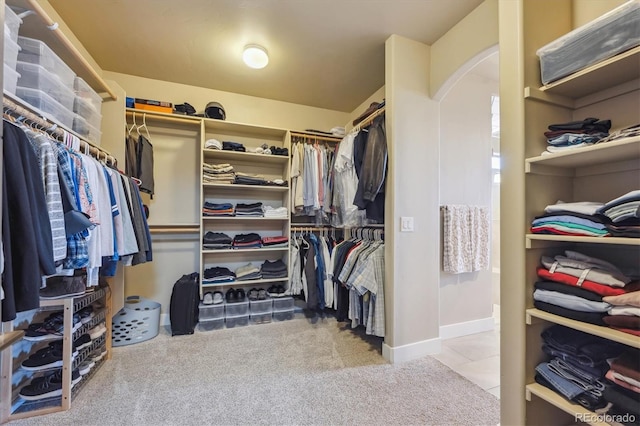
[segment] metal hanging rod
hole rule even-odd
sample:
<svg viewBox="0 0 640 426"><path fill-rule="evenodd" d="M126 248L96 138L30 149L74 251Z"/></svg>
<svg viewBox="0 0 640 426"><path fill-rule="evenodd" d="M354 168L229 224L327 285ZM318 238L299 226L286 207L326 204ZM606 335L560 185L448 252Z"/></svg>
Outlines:
<svg viewBox="0 0 640 426"><path fill-rule="evenodd" d="M366 118L355 126L354 125L353 131L359 131L363 128L366 127L373 122L373 120L379 116L384 114L385 112L385 108L387 107L383 107L371 113L367 118Z"/></svg>
<svg viewBox="0 0 640 426"><path fill-rule="evenodd" d="M365 225L357 227L349 227L343 228L327 226L320 227L302 226L291 226L291 230L293 231L308 230L313 231L336 230L342 231L346 230L355 229L383 229L385 225L383 224L373 224L369 225Z"/></svg>
<svg viewBox="0 0 640 426"><path fill-rule="evenodd" d="M4 95L3 100L3 112L13 116L21 117L25 120L39 127L40 129L45 131L53 137L61 141L64 141L65 132L74 133L63 128L47 119L20 105L16 102ZM92 154L99 160L102 156L113 165L117 164L117 160L106 150L88 141L78 137L85 148L88 148L90 154Z"/></svg>
<svg viewBox="0 0 640 426"><path fill-rule="evenodd" d="M26 0L26 3L32 11L39 16L46 26L52 32L71 54L75 59L79 61L83 68L90 73L93 78L99 83L102 89L107 92L110 98L114 100L119 99L115 93L109 86L102 77L63 32L59 27L58 23L54 21L36 0Z"/></svg>
<svg viewBox="0 0 640 426"><path fill-rule="evenodd" d="M200 226L193 224L173 224L171 225L149 225L149 229L151 233L160 234L169 234L192 233L200 233Z"/></svg>
<svg viewBox="0 0 640 426"><path fill-rule="evenodd" d="M311 141L319 140L333 142L337 143L341 141L343 137L335 136L325 136L310 134L295 132L290 132L292 138L299 138Z"/></svg>

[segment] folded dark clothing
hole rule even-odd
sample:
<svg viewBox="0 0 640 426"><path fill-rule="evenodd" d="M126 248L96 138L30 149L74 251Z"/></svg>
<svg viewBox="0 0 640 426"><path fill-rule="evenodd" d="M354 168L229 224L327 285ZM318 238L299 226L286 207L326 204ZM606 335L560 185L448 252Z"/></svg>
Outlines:
<svg viewBox="0 0 640 426"><path fill-rule="evenodd" d="M258 208L236 208L235 211L237 213L245 213L243 214L250 213L263 213L263 209L260 207L256 207Z"/></svg>
<svg viewBox="0 0 640 426"><path fill-rule="evenodd" d="M288 270L286 265L283 261L278 259L278 260L271 262L267 260L262 264L261 269L264 272L279 272Z"/></svg>
<svg viewBox="0 0 640 426"><path fill-rule="evenodd" d="M262 239L263 245L268 246L268 245L284 243L284 242L288 242L288 237L284 236L277 236L275 237L263 237Z"/></svg>
<svg viewBox="0 0 640 426"><path fill-rule="evenodd" d="M588 215L570 211L555 211L550 213L544 213L535 217L535 219L540 219L548 217L561 216L571 216L588 220L595 222L600 223L606 224L611 222L610 219L603 215L595 214L597 215Z"/></svg>
<svg viewBox="0 0 640 426"><path fill-rule="evenodd" d="M608 315L603 318L603 320L607 325L617 327L640 330L640 317L632 315Z"/></svg>
<svg viewBox="0 0 640 426"><path fill-rule="evenodd" d="M271 146L270 149L272 153L272 155L275 155L288 156L288 148L284 148L273 146Z"/></svg>
<svg viewBox="0 0 640 426"><path fill-rule="evenodd" d="M229 244L209 244L205 243L204 245L203 243L203 248L208 250L210 249L214 250L231 249L233 245Z"/></svg>
<svg viewBox="0 0 640 426"><path fill-rule="evenodd" d="M276 273L272 273L262 272L262 277L265 279L284 278L285 278L288 276L287 271L283 271L283 272Z"/></svg>
<svg viewBox="0 0 640 426"><path fill-rule="evenodd" d="M617 357L627 349L625 345L603 338L560 325L554 325L542 331L541 336L544 343L552 348L560 350L572 355L584 365L597 365L606 362L607 359Z"/></svg>
<svg viewBox="0 0 640 426"><path fill-rule="evenodd" d="M556 282L548 281L539 281L534 284L534 288L543 290L554 291L579 297L592 301L598 302L602 302L603 296L593 292L586 290L582 288Z"/></svg>
<svg viewBox="0 0 640 426"><path fill-rule="evenodd" d="M232 209L233 205L230 203L219 203L205 202L203 206L204 208L214 210L225 210Z"/></svg>
<svg viewBox="0 0 640 426"><path fill-rule="evenodd" d="M255 242L261 242L262 240L261 236L259 234L255 233L249 233L247 234L238 234L234 236L233 241L234 243Z"/></svg>
<svg viewBox="0 0 640 426"><path fill-rule="evenodd" d="M229 270L228 268L224 267L211 267L204 270L204 276L206 279L210 279L218 277L235 277L235 273Z"/></svg>
<svg viewBox="0 0 640 426"><path fill-rule="evenodd" d="M262 208L263 204L262 202L255 202L257 203L252 203L248 204L244 203L237 203L236 205L236 209L249 209Z"/></svg>
<svg viewBox="0 0 640 426"><path fill-rule="evenodd" d="M238 150L241 148L245 148L243 144L238 142L228 141L224 141L222 142L223 150Z"/></svg>
<svg viewBox="0 0 640 426"><path fill-rule="evenodd" d="M234 212L214 213L207 211L203 211L203 216L235 216Z"/></svg>
<svg viewBox="0 0 640 426"><path fill-rule="evenodd" d="M244 249L259 248L263 247L261 243L245 243L243 244L234 244L233 247L235 249Z"/></svg>
<svg viewBox="0 0 640 426"><path fill-rule="evenodd" d="M624 412L632 414L639 418L640 416L640 394L613 384L611 385L606 385L603 394L604 399L612 404Z"/></svg>
<svg viewBox="0 0 640 426"><path fill-rule="evenodd" d="M207 231L203 238L203 242L206 244L231 244L232 242L231 237L224 233Z"/></svg>
<svg viewBox="0 0 640 426"><path fill-rule="evenodd" d="M598 408L601 408L606 405L604 398L595 398L589 395L586 392L573 399L572 402L575 402L593 411ZM557 393L559 393L557 389L553 385L553 384L546 380L543 376L536 372L534 380L538 383L547 388L552 390Z"/></svg>
<svg viewBox="0 0 640 426"><path fill-rule="evenodd" d="M606 224L605 226L607 230L612 236L619 237L640 238L640 219L636 218L630 218L619 222L615 224Z"/></svg>
<svg viewBox="0 0 640 426"><path fill-rule="evenodd" d="M266 180L262 178L257 178L240 176L236 176L234 182L235 184L256 185L263 185L268 184Z"/></svg>
<svg viewBox="0 0 640 426"><path fill-rule="evenodd" d="M606 325L602 318L604 314L598 313L582 312L564 308L556 305L538 301L534 301L534 305L537 309L567 318L573 319L579 321L602 326Z"/></svg>
<svg viewBox="0 0 640 426"><path fill-rule="evenodd" d="M597 118L590 117L583 120L573 121L564 123L554 124L549 125L548 129L552 131L565 130L578 130L593 131L608 132L611 127L611 120L600 120Z"/></svg>

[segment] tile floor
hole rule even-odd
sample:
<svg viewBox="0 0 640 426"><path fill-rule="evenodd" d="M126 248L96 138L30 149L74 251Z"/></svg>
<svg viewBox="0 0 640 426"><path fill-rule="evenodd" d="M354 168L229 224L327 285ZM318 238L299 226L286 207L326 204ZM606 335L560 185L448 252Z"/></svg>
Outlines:
<svg viewBox="0 0 640 426"><path fill-rule="evenodd" d="M442 352L434 357L450 368L500 399L500 333L499 306L495 305L494 310L495 330L446 340L442 341Z"/></svg>

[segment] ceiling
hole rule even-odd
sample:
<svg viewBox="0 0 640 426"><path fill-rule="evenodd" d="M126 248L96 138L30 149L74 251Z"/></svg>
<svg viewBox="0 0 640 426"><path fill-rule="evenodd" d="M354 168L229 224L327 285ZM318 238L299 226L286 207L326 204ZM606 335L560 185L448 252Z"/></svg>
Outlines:
<svg viewBox="0 0 640 426"><path fill-rule="evenodd" d="M431 45L483 1L480 0L158 0L48 0L103 70L128 74L341 111L350 112L384 84L384 42L392 33ZM260 71L248 68L241 61L242 48L248 44L260 44L268 50L271 62Z"/></svg>

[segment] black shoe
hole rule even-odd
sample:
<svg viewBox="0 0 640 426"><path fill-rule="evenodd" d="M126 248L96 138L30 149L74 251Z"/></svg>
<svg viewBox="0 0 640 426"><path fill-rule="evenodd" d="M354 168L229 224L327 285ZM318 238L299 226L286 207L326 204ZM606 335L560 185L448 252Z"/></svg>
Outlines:
<svg viewBox="0 0 640 426"><path fill-rule="evenodd" d="M268 297L266 290L262 289L259 289L258 292L258 297L257 295L258 300L266 300Z"/></svg>
<svg viewBox="0 0 640 426"><path fill-rule="evenodd" d="M61 347L54 346L50 346L41 352L39 351L33 354L21 364L23 369L30 371L35 371L58 367L62 367L63 365L62 356L63 358Z"/></svg>
<svg viewBox="0 0 640 426"><path fill-rule="evenodd" d="M236 301L239 302L244 302L246 297L245 292L243 289L240 289L236 290Z"/></svg>
<svg viewBox="0 0 640 426"><path fill-rule="evenodd" d="M52 373L42 376L34 378L29 385L34 385L38 383L48 379L52 380L56 382L62 382L62 370L60 369ZM73 385L79 382L81 378L81 376L77 368L72 371L72 385Z"/></svg>
<svg viewBox="0 0 640 426"><path fill-rule="evenodd" d="M73 344L75 349L80 350L84 349L86 347L90 346L92 341L90 335L86 333L76 339Z"/></svg>
<svg viewBox="0 0 640 426"><path fill-rule="evenodd" d="M27 329L25 333L24 339L30 341L41 341L45 340L58 339L62 337L64 330L64 321L62 315L57 315L47 319L44 323L38 324L34 324L32 328Z"/></svg>
<svg viewBox="0 0 640 426"><path fill-rule="evenodd" d="M38 400L51 397L62 396L62 381L55 380L55 374L46 376L41 380L35 383L32 383L22 388L19 393L20 397L26 400Z"/></svg>
<svg viewBox="0 0 640 426"><path fill-rule="evenodd" d="M225 296L227 304L228 303L234 303L237 301L236 298L236 291L232 288L228 289Z"/></svg>
<svg viewBox="0 0 640 426"><path fill-rule="evenodd" d="M253 287L250 291L249 289L248 296L249 300L258 300L258 289L254 288Z"/></svg>

